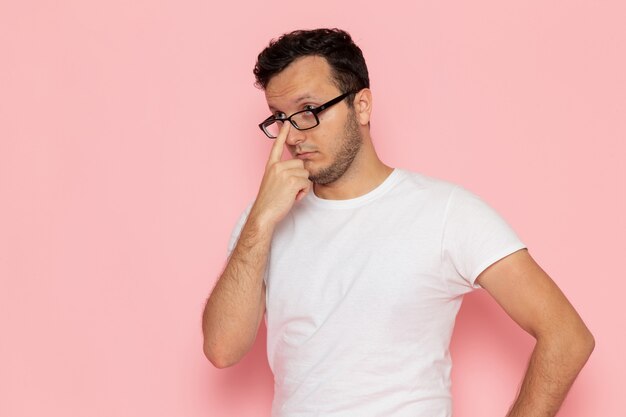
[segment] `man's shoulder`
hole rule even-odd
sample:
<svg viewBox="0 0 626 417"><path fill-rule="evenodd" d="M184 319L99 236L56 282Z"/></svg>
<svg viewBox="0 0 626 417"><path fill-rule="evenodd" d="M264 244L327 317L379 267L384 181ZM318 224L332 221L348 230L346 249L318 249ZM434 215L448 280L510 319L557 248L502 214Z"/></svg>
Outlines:
<svg viewBox="0 0 626 417"><path fill-rule="evenodd" d="M396 168L398 171L402 179L400 182L401 188L400 192L405 192L409 190L418 191L423 191L442 196L448 196L456 188L461 186L453 182L419 172L401 168Z"/></svg>

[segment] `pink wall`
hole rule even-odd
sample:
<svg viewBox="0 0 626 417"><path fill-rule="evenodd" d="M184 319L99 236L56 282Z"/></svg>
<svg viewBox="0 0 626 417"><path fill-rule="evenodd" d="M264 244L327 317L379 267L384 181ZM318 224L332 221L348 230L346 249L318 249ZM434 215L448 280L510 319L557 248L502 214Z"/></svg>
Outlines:
<svg viewBox="0 0 626 417"><path fill-rule="evenodd" d="M485 198L514 226L533 254L567 294L596 336L597 348L566 401L561 416L614 416L620 414L626 370L623 312L626 193L625 168L626 110L625 7L622 1L520 2L485 1L463 2L313 2L105 1L3 1L0 9L0 417L53 416L202 416L255 417L268 415L273 385L265 358L263 329L251 354L230 370L214 370L202 355L200 321L204 301L222 267L230 229L247 202L254 197L270 144L255 127L267 113L262 93L254 88L251 70L257 54L270 38L293 29L335 25L349 30L362 47L370 66L375 106L372 134L385 162L462 184ZM503 416L515 393L533 342L482 292L468 296L460 314L453 344L455 415L465 417Z"/></svg>

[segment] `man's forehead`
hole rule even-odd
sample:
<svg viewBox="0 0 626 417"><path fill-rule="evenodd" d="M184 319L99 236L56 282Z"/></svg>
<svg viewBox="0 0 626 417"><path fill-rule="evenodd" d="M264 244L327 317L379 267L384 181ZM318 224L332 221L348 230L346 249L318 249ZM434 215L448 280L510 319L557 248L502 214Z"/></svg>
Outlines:
<svg viewBox="0 0 626 417"><path fill-rule="evenodd" d="M282 71L274 76L269 82L265 90L266 100L271 109L277 105L294 105L306 100L315 100L320 98L326 90L334 88L334 83L330 71L330 67L324 58L315 56L310 56L297 59Z"/></svg>
<svg viewBox="0 0 626 417"><path fill-rule="evenodd" d="M319 96L313 92L303 92L303 93L290 97L289 93L282 95L277 95L271 96L266 93L266 100L269 107L272 111L276 110L280 110L280 106L291 105L297 105L303 102L312 101L319 101Z"/></svg>

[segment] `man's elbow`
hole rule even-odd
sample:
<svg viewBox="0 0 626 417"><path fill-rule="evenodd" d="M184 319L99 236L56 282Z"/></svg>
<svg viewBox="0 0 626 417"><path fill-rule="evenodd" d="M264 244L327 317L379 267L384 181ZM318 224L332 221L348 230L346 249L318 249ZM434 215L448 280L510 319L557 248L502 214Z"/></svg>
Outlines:
<svg viewBox="0 0 626 417"><path fill-rule="evenodd" d="M215 350L211 348L211 346L205 343L203 350L206 357L216 368L221 369L233 366L237 364L241 359L240 357L234 357L233 355L226 352L220 352Z"/></svg>
<svg viewBox="0 0 626 417"><path fill-rule="evenodd" d="M580 333L578 344L584 356L589 357L595 348L595 339L592 333L585 327L584 331Z"/></svg>
<svg viewBox="0 0 626 417"><path fill-rule="evenodd" d="M592 353L595 347L595 337L581 320L573 320L571 321L563 321L558 325L545 328L533 334L541 346L550 350L555 349L561 352L563 359L567 358L573 363L584 364L588 359Z"/></svg>
<svg viewBox="0 0 626 417"><path fill-rule="evenodd" d="M568 332L570 337L564 337L559 344L563 345L565 352L569 352L569 356L574 360L578 362L585 363L591 355L595 347L595 339L593 335L586 326L582 325L574 331Z"/></svg>

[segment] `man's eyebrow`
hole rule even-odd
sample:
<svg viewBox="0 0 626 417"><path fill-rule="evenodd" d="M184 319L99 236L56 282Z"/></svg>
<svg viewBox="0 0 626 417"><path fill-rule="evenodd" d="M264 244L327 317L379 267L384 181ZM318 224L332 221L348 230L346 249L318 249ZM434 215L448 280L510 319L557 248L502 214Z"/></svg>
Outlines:
<svg viewBox="0 0 626 417"><path fill-rule="evenodd" d="M310 100L317 101L317 98L310 94L311 93L307 93L300 96L293 101L293 103L297 105L298 104L304 101ZM270 105L269 108L272 113L276 112L280 112L282 111Z"/></svg>
<svg viewBox="0 0 626 417"><path fill-rule="evenodd" d="M297 104L303 101L305 101L311 99L315 99L315 97L308 93L306 94L301 96L296 99L295 102Z"/></svg>

